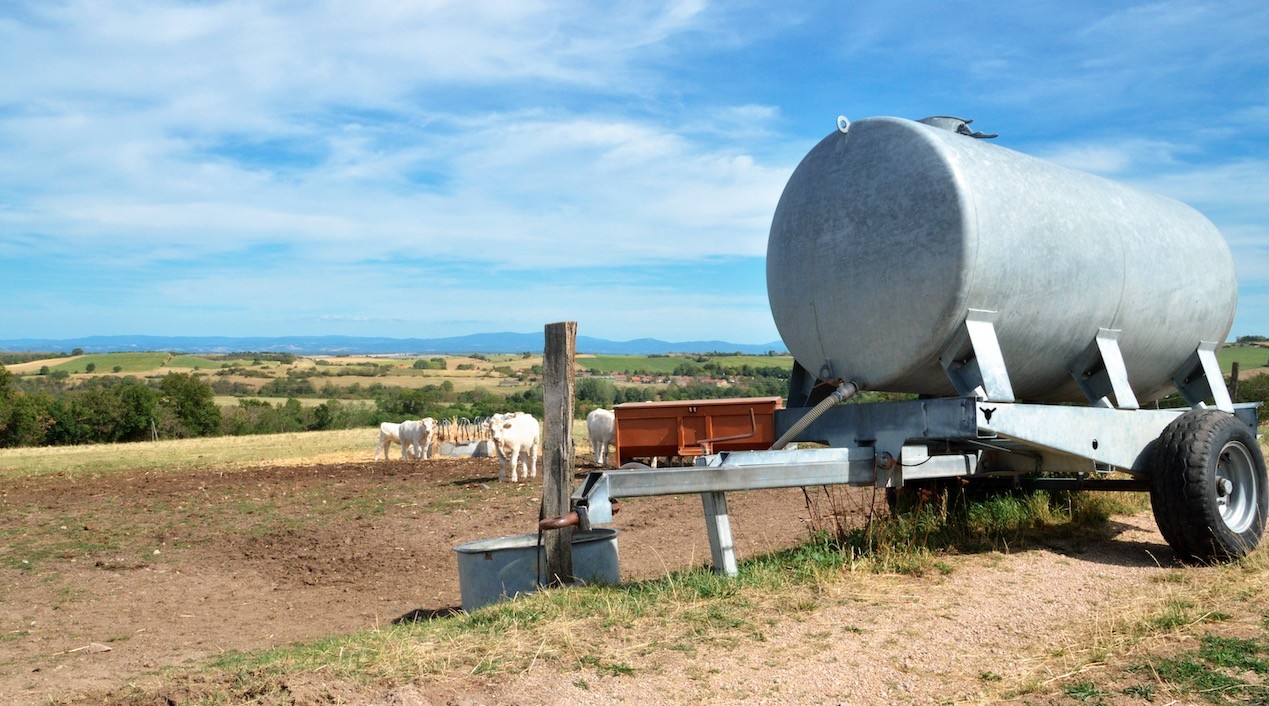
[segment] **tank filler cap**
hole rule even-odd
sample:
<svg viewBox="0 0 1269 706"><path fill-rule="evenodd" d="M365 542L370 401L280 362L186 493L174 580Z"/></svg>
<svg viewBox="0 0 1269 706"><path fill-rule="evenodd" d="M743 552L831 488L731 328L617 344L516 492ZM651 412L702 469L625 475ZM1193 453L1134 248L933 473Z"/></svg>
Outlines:
<svg viewBox="0 0 1269 706"><path fill-rule="evenodd" d="M933 116L916 121L924 124L954 132L958 134L979 139L988 139L995 138L999 134L989 134L979 131L972 130L968 126L974 120L948 116Z"/></svg>

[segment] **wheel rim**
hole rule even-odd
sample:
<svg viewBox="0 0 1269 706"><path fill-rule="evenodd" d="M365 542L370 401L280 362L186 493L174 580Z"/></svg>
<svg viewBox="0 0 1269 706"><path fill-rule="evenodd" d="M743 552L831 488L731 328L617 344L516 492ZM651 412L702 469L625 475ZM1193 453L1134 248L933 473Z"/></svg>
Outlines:
<svg viewBox="0 0 1269 706"><path fill-rule="evenodd" d="M1228 529L1235 533L1242 533L1251 527L1256 517L1260 490L1255 470L1255 465L1248 450L1243 444L1231 441L1222 448L1216 470L1215 486L1216 500L1222 520Z"/></svg>

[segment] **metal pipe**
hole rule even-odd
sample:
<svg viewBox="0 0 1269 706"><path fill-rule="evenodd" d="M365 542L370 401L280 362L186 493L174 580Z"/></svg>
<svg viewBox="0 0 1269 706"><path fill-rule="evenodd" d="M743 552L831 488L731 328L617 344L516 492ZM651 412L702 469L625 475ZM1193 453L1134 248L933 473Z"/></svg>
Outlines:
<svg viewBox="0 0 1269 706"><path fill-rule="evenodd" d="M861 389L854 381L843 383L832 393L791 426L789 430L783 435L771 446L769 450L781 450L817 419L829 409L839 403L855 395Z"/></svg>
<svg viewBox="0 0 1269 706"><path fill-rule="evenodd" d="M578 525L580 521L580 517L576 510L563 515L540 520L538 527L540 531L561 529L565 527Z"/></svg>

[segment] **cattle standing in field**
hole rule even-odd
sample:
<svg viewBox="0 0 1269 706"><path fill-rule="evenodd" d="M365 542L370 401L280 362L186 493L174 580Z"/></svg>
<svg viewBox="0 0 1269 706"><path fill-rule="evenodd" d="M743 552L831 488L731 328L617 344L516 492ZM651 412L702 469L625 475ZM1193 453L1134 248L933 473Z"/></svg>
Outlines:
<svg viewBox="0 0 1269 706"><path fill-rule="evenodd" d="M437 431L437 421L431 417L420 420L408 420L400 424L398 433L402 459L415 458L429 459L432 445L435 440Z"/></svg>
<svg viewBox="0 0 1269 706"><path fill-rule="evenodd" d="M506 480L506 466L501 462L505 459L510 469L511 482L518 482L518 465L523 464L525 478L536 477L537 456L540 449L540 424L534 417L525 413L514 413L509 415L494 415L489 422L494 447L500 458L500 470L499 481ZM527 454L527 458L521 458L522 453Z"/></svg>
<svg viewBox="0 0 1269 706"><path fill-rule="evenodd" d="M493 427L498 424L501 424L503 420L518 413L496 413L485 419L480 428L483 437L493 440ZM494 454L499 461L500 479L505 475L506 467L506 459L498 445L499 444L493 443Z"/></svg>
<svg viewBox="0 0 1269 706"><path fill-rule="evenodd" d="M392 443L401 443L399 433L400 424L385 422L380 424L380 433L379 442L373 460L377 460L381 452L386 460Z"/></svg>
<svg viewBox="0 0 1269 706"><path fill-rule="evenodd" d="M587 427L596 464L600 466L606 465L606 460L608 448L615 438L615 417L612 411L600 408L594 410L588 414L586 419Z"/></svg>

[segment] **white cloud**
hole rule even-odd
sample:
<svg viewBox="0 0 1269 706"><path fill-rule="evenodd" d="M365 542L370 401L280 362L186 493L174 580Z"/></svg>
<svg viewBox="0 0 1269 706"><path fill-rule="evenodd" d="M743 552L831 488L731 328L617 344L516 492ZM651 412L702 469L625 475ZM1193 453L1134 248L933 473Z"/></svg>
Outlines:
<svg viewBox="0 0 1269 706"><path fill-rule="evenodd" d="M1244 159L1231 162L1200 165L1189 165L1184 169L1138 177L1133 181L1151 190L1191 203L1199 203L1225 211L1229 209L1249 215L1254 214L1263 223L1269 220L1260 216L1269 215L1269 202L1253 196L1269 194L1269 160Z"/></svg>
<svg viewBox="0 0 1269 706"><path fill-rule="evenodd" d="M472 256L506 268L555 263L560 252L575 252L600 265L761 252L768 217L790 165L765 165L726 143L754 133L776 113L766 105L719 106L720 129L705 135L697 125L675 126L620 114L527 106L507 111L505 98L482 109L445 102L449 90L521 92L538 82L607 95L639 90L640 81L628 65L631 52L698 29L707 9L698 1L562 9L550 2L375 2L359 4L218 3L179 5L119 0L28 5L37 22L0 22L0 56L22 57L28 70L0 74L0 92L22 108L0 119L0 140L13 146L0 161L0 186L32 185L0 215L0 227L39 231L53 251L99 250L109 257L197 261L202 256L279 241L298 243L310 262L342 262L381 250L384 242L441 257ZM274 140L303 149L311 164L294 165L267 158ZM440 184L415 184L417 174L435 172Z"/></svg>
<svg viewBox="0 0 1269 706"><path fill-rule="evenodd" d="M262 173L234 163L188 161L186 150L140 145L112 165L126 175L127 189L114 187L106 171L68 191L43 194L0 214L0 225L37 227L54 241L65 238L67 251L95 243L108 243L115 252L142 257L158 245L184 248L188 261L207 253L281 239L302 245L307 258L340 262L383 250L384 243L441 257L472 257L507 267L530 267L557 264L561 251L598 265L647 262L668 256L682 260L763 253L767 226L789 168L763 165L744 153L707 148L661 127L612 119L522 120L511 118L455 139L423 143L392 154L374 151L350 137L328 164L295 175ZM439 158L447 173L444 194L412 187L406 174ZM606 247L593 247L601 236Z"/></svg>
<svg viewBox="0 0 1269 706"><path fill-rule="evenodd" d="M1068 142L1039 149L1035 154L1045 159L1075 169L1105 176L1111 176L1128 172L1164 168L1175 165L1177 153L1192 152L1193 147L1163 141L1138 138L1111 140Z"/></svg>
<svg viewBox="0 0 1269 706"><path fill-rule="evenodd" d="M1161 3L1105 8L1102 4L1042 2L1008 9L929 2L800 3L788 6L680 0L572 5L551 0L240 2L169 3L150 0L29 0L0 8L0 87L0 256L50 256L35 264L86 275L50 288L88 287L97 271L123 284L103 285L100 309L62 314L126 327L128 293L157 287L179 307L172 321L242 321L247 309L272 322L325 320L332 326L374 326L373 318L433 321L373 311L380 301L442 301L452 309L441 320L520 329L511 319L566 318L568 306L636 335L662 335L685 316L709 322L713 331L772 329L759 277L747 271L734 299L687 286L661 290L612 276L693 262L703 278L737 278L727 258L761 258L772 211L793 164L827 131L838 112L965 112L1010 146L1193 202L1234 238L1254 280L1260 270L1267 155L1260 139L1267 51L1247 28L1265 25L1260 3ZM206 300L230 288L234 317L227 318ZM616 300L599 299L592 284L615 281ZM514 308L504 303L510 286L520 287Z"/></svg>

